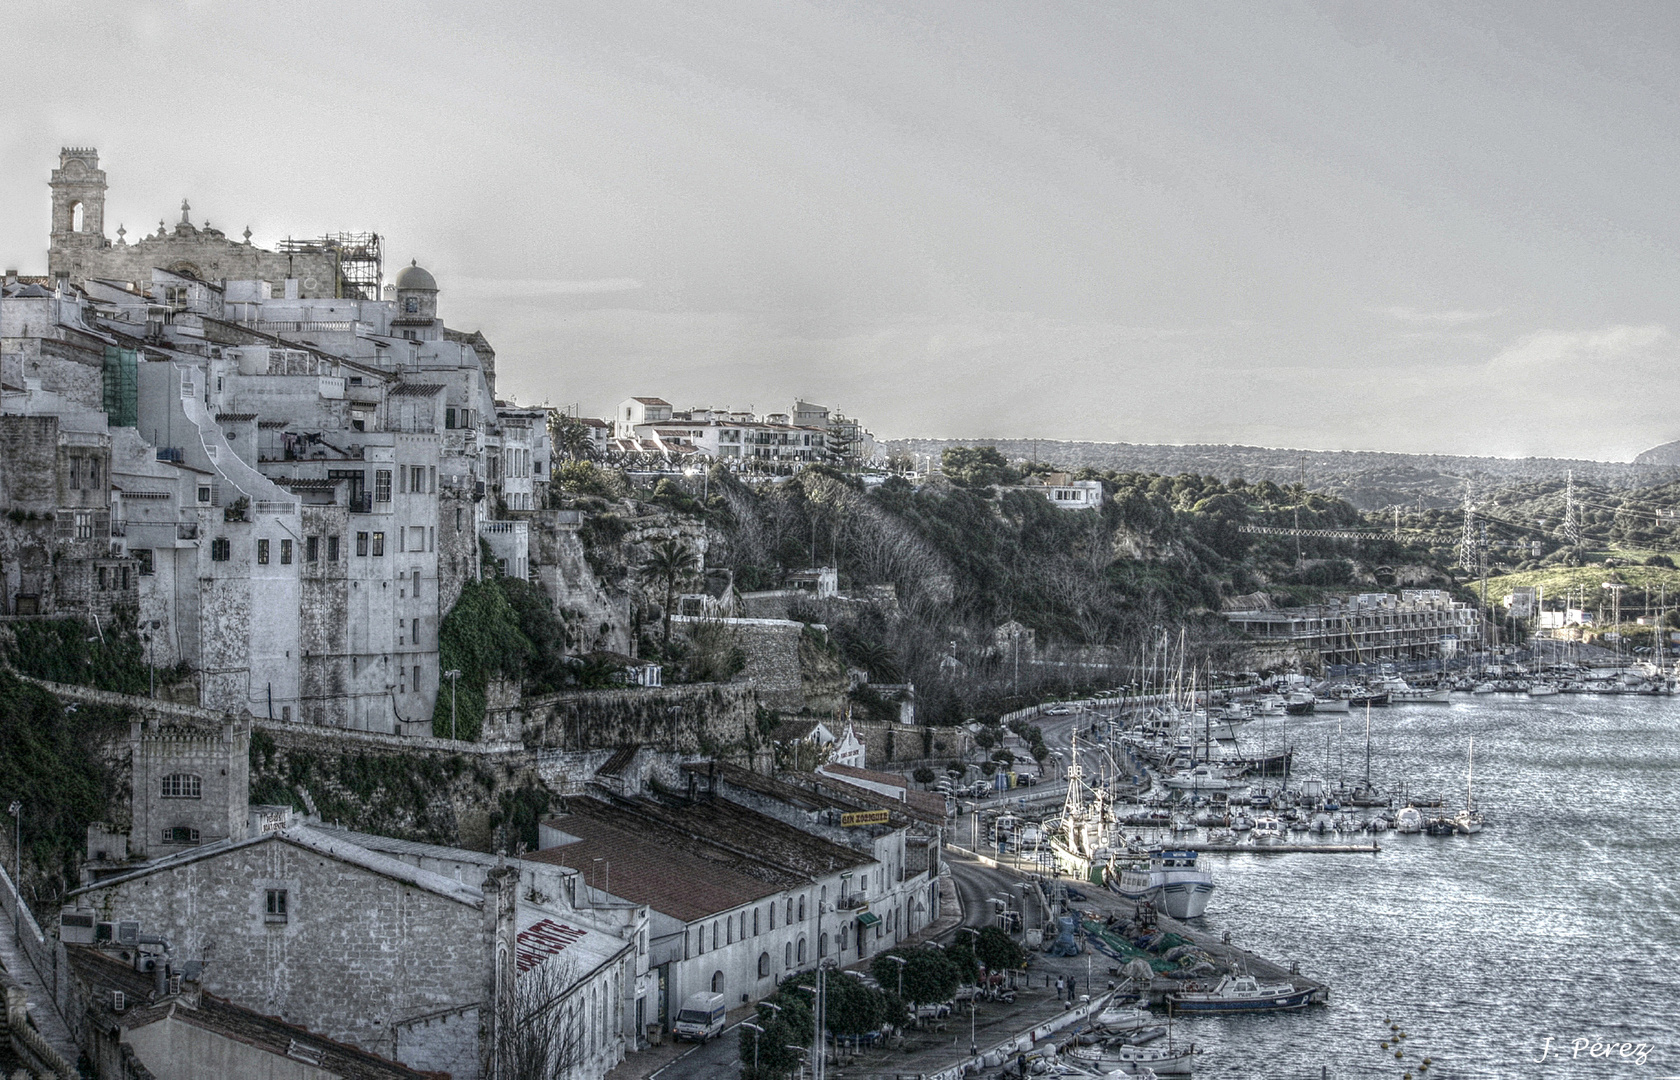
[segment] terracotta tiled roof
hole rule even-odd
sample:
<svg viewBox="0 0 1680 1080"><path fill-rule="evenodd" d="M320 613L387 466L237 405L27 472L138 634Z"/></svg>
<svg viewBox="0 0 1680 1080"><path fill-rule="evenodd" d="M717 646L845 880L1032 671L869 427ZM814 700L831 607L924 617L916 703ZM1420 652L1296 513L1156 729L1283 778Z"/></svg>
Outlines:
<svg viewBox="0 0 1680 1080"><path fill-rule="evenodd" d="M905 797L900 804L910 809L920 818L940 822L946 818L946 807L944 798L936 793L917 790L902 776L831 763L820 766L819 774L829 776L838 781L859 780L898 787L905 791ZM869 789L854 785L861 792L869 793Z"/></svg>
<svg viewBox="0 0 1680 1080"><path fill-rule="evenodd" d="M817 876L865 864L872 860L854 850L821 839L785 823L721 799L708 799L675 806L644 799L605 801L588 797L569 800L567 813L544 823L577 840L528 855L525 859L569 867L587 875L590 884L684 922L705 918L806 883Z"/></svg>

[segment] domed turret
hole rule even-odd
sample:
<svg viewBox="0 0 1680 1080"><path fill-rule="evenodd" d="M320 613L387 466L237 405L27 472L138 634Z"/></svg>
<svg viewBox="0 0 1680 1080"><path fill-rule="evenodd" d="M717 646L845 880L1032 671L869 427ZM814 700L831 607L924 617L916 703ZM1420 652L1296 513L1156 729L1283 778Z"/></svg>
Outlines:
<svg viewBox="0 0 1680 1080"><path fill-rule="evenodd" d="M426 270L418 266L416 261L411 261L411 265L400 270L394 280L398 321L410 323L422 322L429 323L435 319L437 313L436 304L438 289L435 278Z"/></svg>
<svg viewBox="0 0 1680 1080"><path fill-rule="evenodd" d="M399 291L429 291L435 293L438 289L435 279L428 271L417 266L417 261L411 261L411 266L400 269L394 281L395 288Z"/></svg>

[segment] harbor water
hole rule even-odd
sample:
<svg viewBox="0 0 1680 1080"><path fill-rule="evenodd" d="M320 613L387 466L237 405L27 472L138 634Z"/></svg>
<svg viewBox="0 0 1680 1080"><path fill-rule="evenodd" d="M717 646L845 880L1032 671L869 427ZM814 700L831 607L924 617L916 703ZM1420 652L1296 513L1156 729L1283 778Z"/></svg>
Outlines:
<svg viewBox="0 0 1680 1080"><path fill-rule="evenodd" d="M1522 1078L1680 1075L1680 698L1561 695L1532 701L1515 695L1456 695L1448 705L1403 705L1372 711L1372 779L1386 790L1404 778L1414 791L1440 793L1449 811L1463 807L1467 751L1474 737L1475 800L1488 819L1480 835L1440 837L1383 833L1377 855L1208 855L1219 888L1202 924L1246 948L1332 984L1332 1003L1300 1013L1179 1020L1173 1034L1206 1048L1196 1075L1239 1078L1355 1077ZM1281 726L1297 749L1296 775L1358 780L1365 770L1365 716L1357 714L1290 719ZM1402 1060L1379 1047L1391 1020L1407 1032ZM1643 1066L1622 1052L1626 1043L1650 1048ZM1415 1070L1426 1055L1434 1062L1425 1074Z"/></svg>

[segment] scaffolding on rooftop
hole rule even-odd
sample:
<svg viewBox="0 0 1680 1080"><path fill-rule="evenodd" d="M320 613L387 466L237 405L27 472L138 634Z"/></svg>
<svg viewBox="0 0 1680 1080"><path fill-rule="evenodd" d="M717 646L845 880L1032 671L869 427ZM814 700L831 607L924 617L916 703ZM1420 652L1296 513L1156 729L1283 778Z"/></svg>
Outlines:
<svg viewBox="0 0 1680 1080"><path fill-rule="evenodd" d="M383 283L383 244L381 235L373 232L327 234L315 239L297 239L289 237L279 243L277 251L290 254L331 252L336 256L339 278L334 295L343 298L380 299Z"/></svg>

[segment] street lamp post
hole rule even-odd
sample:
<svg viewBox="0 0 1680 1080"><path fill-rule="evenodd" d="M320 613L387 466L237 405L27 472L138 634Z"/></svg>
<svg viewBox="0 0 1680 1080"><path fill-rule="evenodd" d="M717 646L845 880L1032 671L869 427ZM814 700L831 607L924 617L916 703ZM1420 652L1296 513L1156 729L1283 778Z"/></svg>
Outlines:
<svg viewBox="0 0 1680 1080"><path fill-rule="evenodd" d="M898 997L902 1003L904 997L903 990L903 982L904 970L908 962L906 958L894 955L888 955L883 958L898 964Z"/></svg>
<svg viewBox="0 0 1680 1080"><path fill-rule="evenodd" d="M741 1026L751 1029L754 1034L754 1048L753 1071L754 1080L757 1080L759 1072L759 1038L765 1030L761 1027L749 1021L742 1021Z"/></svg>
<svg viewBox="0 0 1680 1080"><path fill-rule="evenodd" d="M457 726L456 693L458 680L462 673L457 669L452 669L444 672L443 676L451 681L451 740L455 740L457 736Z"/></svg>

